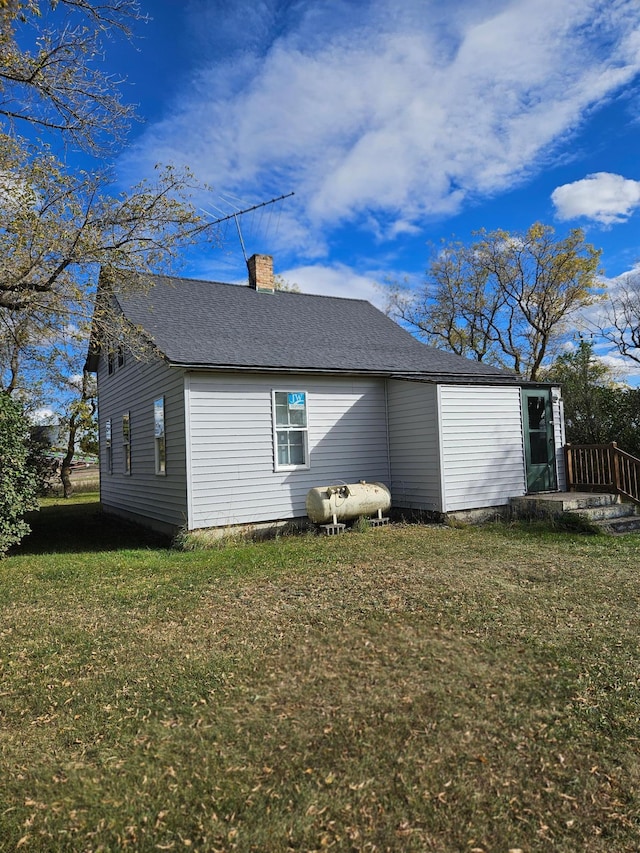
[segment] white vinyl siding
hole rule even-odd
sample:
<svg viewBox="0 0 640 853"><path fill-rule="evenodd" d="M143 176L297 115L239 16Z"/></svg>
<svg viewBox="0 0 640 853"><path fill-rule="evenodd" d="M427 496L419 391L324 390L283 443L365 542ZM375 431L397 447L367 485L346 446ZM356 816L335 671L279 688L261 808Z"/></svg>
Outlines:
<svg viewBox="0 0 640 853"><path fill-rule="evenodd" d="M439 402L444 501L442 509L446 512L508 504L510 497L526 494L526 482L521 413L520 387L439 386Z"/></svg>
<svg viewBox="0 0 640 853"><path fill-rule="evenodd" d="M193 373L187 377L186 396L188 430L190 435L190 529L251 523L306 516L306 493L313 487L360 480L388 482L388 468L384 380L302 376L292 380L291 376L241 375ZM308 469L275 471L272 410L272 391L290 389L304 388L307 395L308 429Z"/></svg>
<svg viewBox="0 0 640 853"><path fill-rule="evenodd" d="M184 372L171 368L161 359L138 361L130 356L114 374L108 375L106 353L100 356L98 374L101 481L101 500L105 510L117 512L164 529L177 529L185 524L187 516L184 407ZM165 403L165 429L167 460L166 476L158 477L156 473L156 459L154 413L154 401L162 397ZM131 441L131 474L124 474L122 435L122 414L130 413ZM112 424L112 473L108 474L108 455L106 445L106 423L110 419Z"/></svg>
<svg viewBox="0 0 640 853"><path fill-rule="evenodd" d="M437 385L411 381L390 380L388 384L389 440L392 479L391 483L392 505L397 508L414 509L439 512L442 507L438 420Z"/></svg>
<svg viewBox="0 0 640 853"><path fill-rule="evenodd" d="M555 386L552 390L552 404L554 431L555 457L556 463L557 485L558 490L562 491L566 490L566 478L564 448L566 442L564 418L564 407L561 395L561 389Z"/></svg>

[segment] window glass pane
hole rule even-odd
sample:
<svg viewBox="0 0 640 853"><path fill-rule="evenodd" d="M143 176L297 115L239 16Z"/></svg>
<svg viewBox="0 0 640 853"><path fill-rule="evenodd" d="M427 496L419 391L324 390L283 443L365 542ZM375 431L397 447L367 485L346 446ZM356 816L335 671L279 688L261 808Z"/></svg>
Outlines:
<svg viewBox="0 0 640 853"><path fill-rule="evenodd" d="M280 465L287 465L291 464L290 457L290 435L288 431L278 433L278 461Z"/></svg>
<svg viewBox="0 0 640 853"><path fill-rule="evenodd" d="M163 437L165 433L164 418L164 397L154 401L154 433L156 438Z"/></svg>
<svg viewBox="0 0 640 853"><path fill-rule="evenodd" d="M546 429L545 418L545 405L546 399L543 395L538 397L529 397L528 402L528 406L529 430Z"/></svg>
<svg viewBox="0 0 640 853"><path fill-rule="evenodd" d="M304 452L304 447L303 432L292 431L288 434L290 439L289 446L289 450L290 464L297 465L302 465L305 463Z"/></svg>
<svg viewBox="0 0 640 853"><path fill-rule="evenodd" d="M305 450L304 433L300 431L288 430L286 431L277 431L277 443L278 465L305 465Z"/></svg>
<svg viewBox="0 0 640 853"><path fill-rule="evenodd" d="M166 471L166 449L164 436L156 439L156 467L157 473L164 474Z"/></svg>
<svg viewBox="0 0 640 853"><path fill-rule="evenodd" d="M529 435L530 444L531 462L533 464L545 464L549 463L547 441L546 433L536 432L531 432Z"/></svg>
<svg viewBox="0 0 640 853"><path fill-rule="evenodd" d="M122 422L123 450L124 472L129 474L131 470L131 457L130 434L130 417L129 413L123 414Z"/></svg>
<svg viewBox="0 0 640 853"><path fill-rule="evenodd" d="M289 415L289 424L297 426L306 426L306 394L303 392L288 392L287 399Z"/></svg>
<svg viewBox="0 0 640 853"><path fill-rule="evenodd" d="M165 423L164 396L155 400L153 404L154 426L155 452L155 468L156 474L166 474L166 456L165 433Z"/></svg>
<svg viewBox="0 0 640 853"><path fill-rule="evenodd" d="M292 426L297 426L306 427L306 413L304 409L300 410L289 410L289 421Z"/></svg>
<svg viewBox="0 0 640 853"><path fill-rule="evenodd" d="M289 423L288 417L287 392L275 392L276 426L287 426Z"/></svg>
<svg viewBox="0 0 640 853"><path fill-rule="evenodd" d="M306 414L306 394L303 392L275 392L276 426L291 426L306 427L307 423Z"/></svg>

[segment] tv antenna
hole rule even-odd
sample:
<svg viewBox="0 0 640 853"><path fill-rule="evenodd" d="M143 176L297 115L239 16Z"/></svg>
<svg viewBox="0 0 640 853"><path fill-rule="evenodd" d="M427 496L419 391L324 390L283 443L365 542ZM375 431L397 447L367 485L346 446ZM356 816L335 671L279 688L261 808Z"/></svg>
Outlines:
<svg viewBox="0 0 640 853"><path fill-rule="evenodd" d="M240 225L239 217L265 207L293 196L295 192L291 192L271 199L231 213L220 217L212 221L211 225L216 225L233 219L235 223L245 262L247 263L248 259L244 241ZM208 213L208 211L203 212Z"/></svg>

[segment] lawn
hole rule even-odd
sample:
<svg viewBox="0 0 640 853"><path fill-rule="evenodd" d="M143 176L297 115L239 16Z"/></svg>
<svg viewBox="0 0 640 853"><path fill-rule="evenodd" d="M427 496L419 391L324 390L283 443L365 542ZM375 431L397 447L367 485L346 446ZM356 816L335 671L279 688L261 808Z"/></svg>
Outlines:
<svg viewBox="0 0 640 853"><path fill-rule="evenodd" d="M270 851L636 851L640 848L640 634L639 537L585 536L520 525L454 529L438 526L397 526L330 537L303 535L184 553L170 550L163 541L105 519L90 494L68 505L50 500L34 520L35 532L16 553L0 563L0 850L41 851L155 850Z"/></svg>

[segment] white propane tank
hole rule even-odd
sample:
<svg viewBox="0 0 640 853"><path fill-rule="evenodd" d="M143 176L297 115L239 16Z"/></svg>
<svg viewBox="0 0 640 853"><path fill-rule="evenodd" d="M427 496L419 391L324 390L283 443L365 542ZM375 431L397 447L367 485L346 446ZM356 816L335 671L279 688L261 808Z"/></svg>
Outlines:
<svg viewBox="0 0 640 853"><path fill-rule="evenodd" d="M311 521L318 524L335 521L354 519L360 516L373 515L379 511L384 512L391 507L391 495L389 490L383 483L368 483L361 481L358 483L310 488L306 498L307 515Z"/></svg>

